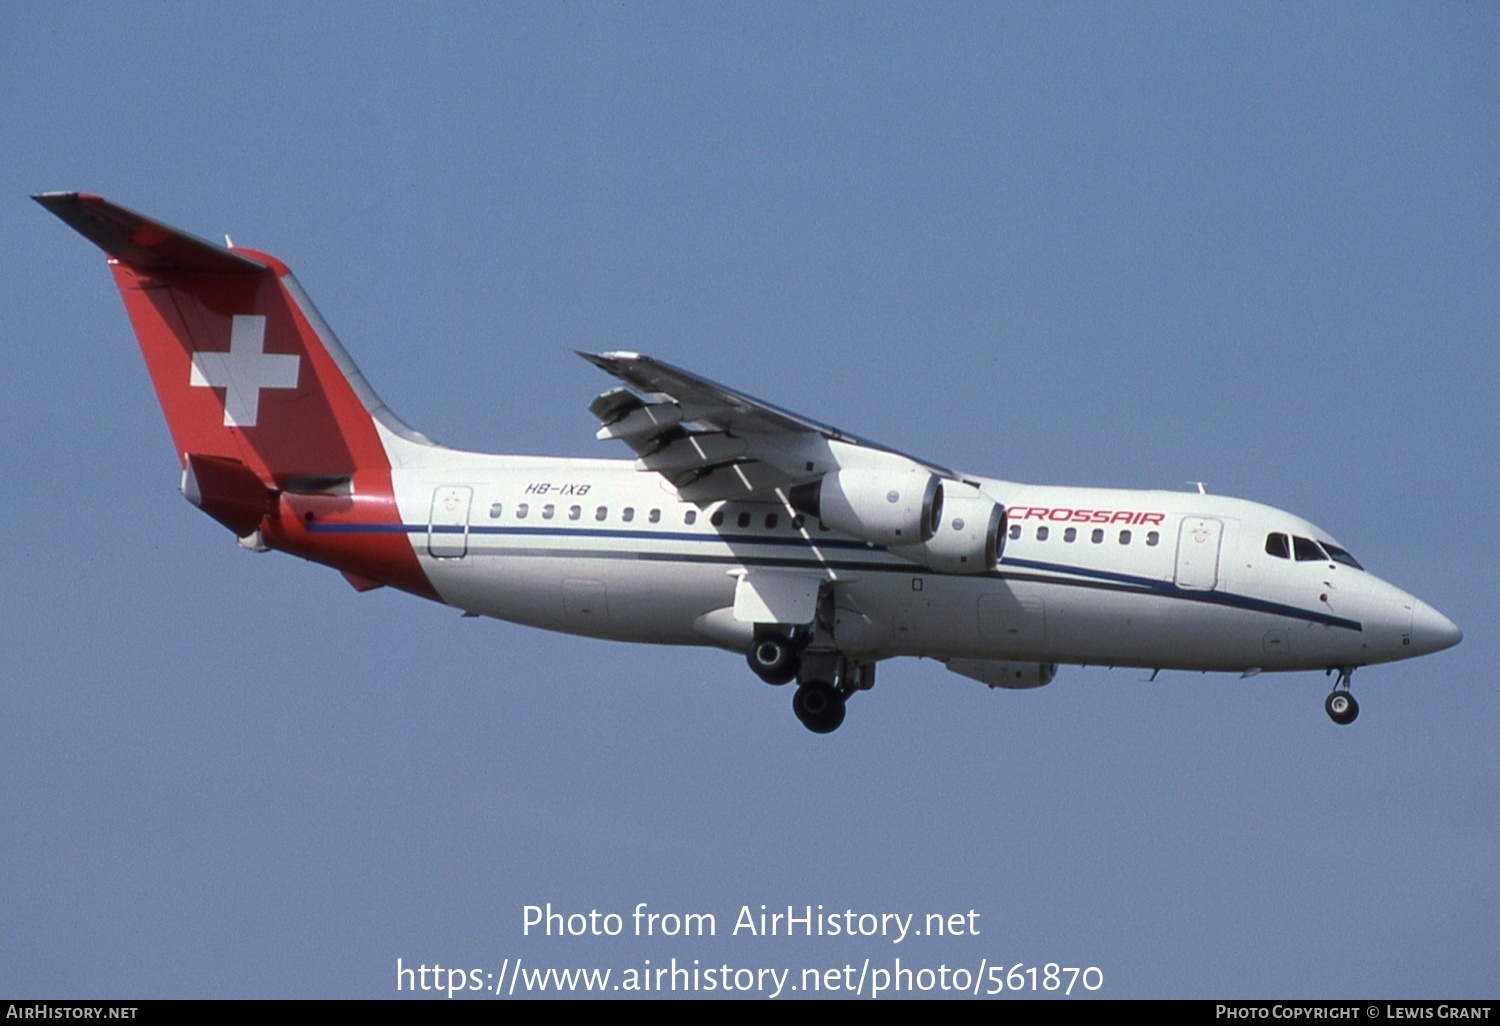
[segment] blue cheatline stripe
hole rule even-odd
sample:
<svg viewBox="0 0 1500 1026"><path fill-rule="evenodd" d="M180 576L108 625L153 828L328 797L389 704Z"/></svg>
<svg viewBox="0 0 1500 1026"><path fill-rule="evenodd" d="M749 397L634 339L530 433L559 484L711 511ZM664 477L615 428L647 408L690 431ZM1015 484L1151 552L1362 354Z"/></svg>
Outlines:
<svg viewBox="0 0 1500 1026"><path fill-rule="evenodd" d="M882 547L855 540L832 538L827 539L805 538L799 536L769 537L759 534L738 534L716 533L712 535L688 532L575 527L560 524L555 526L504 527L485 525L470 525L467 533L471 535L516 536L558 536L699 543L709 541L737 542L798 548L845 549L864 551L885 551ZM321 523L315 521L305 525L310 533L342 533L463 534L465 530L462 525L414 525Z"/></svg>
<svg viewBox="0 0 1500 1026"><path fill-rule="evenodd" d="M1217 604L1291 617L1362 632L1362 626L1360 622L1298 607L1224 592L1183 589L1172 582L1108 571L1094 570L1035 561L1004 559L1002 564L1033 568L1050 572L1077 575L1097 580L1117 582L1168 596L1211 604Z"/></svg>
<svg viewBox="0 0 1500 1026"><path fill-rule="evenodd" d="M1175 585L1161 580L1116 572L1090 569L1046 562L1009 558L1004 558L1002 564L1057 573L1077 574L1093 578L1158 590L1173 591L1178 590Z"/></svg>
<svg viewBox="0 0 1500 1026"><path fill-rule="evenodd" d="M1247 610L1361 632L1361 622L1318 611L1237 594L1183 589L1172 582L1125 573L1005 557L999 569L980 575L947 575L904 561L839 560L735 554L716 555L639 551L587 551L551 548L509 549L497 555L555 558L618 559L786 569L834 570L986 578L1155 596ZM886 548L854 540L724 534L552 526L505 527L482 525L468 528L469 535L524 537L555 537L788 547L802 550L833 549L883 555ZM464 534L460 525L334 523L307 523L309 533L346 534ZM1013 567L1040 573L1017 573Z"/></svg>

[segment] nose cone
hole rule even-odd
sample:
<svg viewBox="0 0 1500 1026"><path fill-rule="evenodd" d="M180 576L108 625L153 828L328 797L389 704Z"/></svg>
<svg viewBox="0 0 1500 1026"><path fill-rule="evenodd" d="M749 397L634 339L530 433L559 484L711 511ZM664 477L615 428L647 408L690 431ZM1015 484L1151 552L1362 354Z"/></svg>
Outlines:
<svg viewBox="0 0 1500 1026"><path fill-rule="evenodd" d="M1415 654L1424 655L1452 647L1462 640L1462 631L1449 619L1422 601L1415 601L1412 612L1412 644Z"/></svg>

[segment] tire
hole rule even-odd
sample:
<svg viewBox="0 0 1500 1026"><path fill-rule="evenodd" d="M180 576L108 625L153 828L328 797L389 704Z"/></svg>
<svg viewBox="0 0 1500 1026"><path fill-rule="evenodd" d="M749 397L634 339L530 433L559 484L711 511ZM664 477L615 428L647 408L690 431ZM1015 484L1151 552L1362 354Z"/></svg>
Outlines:
<svg viewBox="0 0 1500 1026"><path fill-rule="evenodd" d="M800 665L800 655L787 638L779 635L767 635L755 640L747 651L747 664L767 684L782 685L796 678Z"/></svg>
<svg viewBox="0 0 1500 1026"><path fill-rule="evenodd" d="M1352 695L1346 691L1335 691L1329 695L1325 702L1325 708L1329 716L1336 724L1347 725L1355 721L1359 713L1359 705Z"/></svg>
<svg viewBox="0 0 1500 1026"><path fill-rule="evenodd" d="M822 682L814 681L803 684L797 688L793 698L793 712L808 730L820 734L827 734L839 728L845 717L845 700L832 686Z"/></svg>

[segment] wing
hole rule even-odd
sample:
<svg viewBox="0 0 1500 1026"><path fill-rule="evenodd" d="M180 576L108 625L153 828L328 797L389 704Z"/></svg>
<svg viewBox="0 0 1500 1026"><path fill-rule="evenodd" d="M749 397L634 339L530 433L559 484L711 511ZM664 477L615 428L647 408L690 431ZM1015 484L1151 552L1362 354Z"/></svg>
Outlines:
<svg viewBox="0 0 1500 1026"><path fill-rule="evenodd" d="M629 352L578 353L625 384L600 394L589 407L602 423L597 438L622 440L638 454L638 469L662 474L686 501L701 503L764 495L818 478L827 471L857 463L885 464L896 460L943 477L954 477L953 472L783 409L652 358Z"/></svg>

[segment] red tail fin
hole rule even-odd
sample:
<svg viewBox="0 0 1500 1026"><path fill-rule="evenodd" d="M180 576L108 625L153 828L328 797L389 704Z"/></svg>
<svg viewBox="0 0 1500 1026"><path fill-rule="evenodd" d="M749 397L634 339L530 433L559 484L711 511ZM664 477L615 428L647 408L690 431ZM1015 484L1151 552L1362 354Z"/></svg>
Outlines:
<svg viewBox="0 0 1500 1026"><path fill-rule="evenodd" d="M33 198L105 251L149 370L185 475L184 494L242 537L261 529L269 545L426 595L432 592L414 557L392 495L390 460L375 421L409 441L426 442L383 407L285 266L274 257L249 250L225 249L92 195L50 192ZM385 525L387 531L320 533L320 526L339 523Z"/></svg>
<svg viewBox="0 0 1500 1026"><path fill-rule="evenodd" d="M72 193L37 195L37 201L106 251L183 465L189 453L239 460L269 484L280 486L289 476L347 476L360 467L390 466L366 405L320 336L328 332L285 266L266 254L221 248L94 196Z"/></svg>

